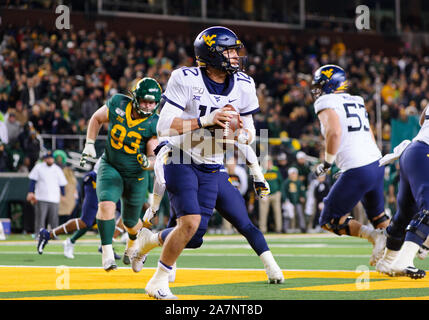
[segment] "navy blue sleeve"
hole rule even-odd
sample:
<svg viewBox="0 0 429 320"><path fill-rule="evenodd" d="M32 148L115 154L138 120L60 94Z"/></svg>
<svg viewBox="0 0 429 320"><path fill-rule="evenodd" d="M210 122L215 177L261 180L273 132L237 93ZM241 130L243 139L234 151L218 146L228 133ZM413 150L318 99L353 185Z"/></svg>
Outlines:
<svg viewBox="0 0 429 320"><path fill-rule="evenodd" d="M65 193L65 186L60 186L61 191L61 195L63 195L64 197Z"/></svg>
<svg viewBox="0 0 429 320"><path fill-rule="evenodd" d="M35 186L37 182L36 180L30 180L29 191L29 192L33 192L33 194L35 190Z"/></svg>

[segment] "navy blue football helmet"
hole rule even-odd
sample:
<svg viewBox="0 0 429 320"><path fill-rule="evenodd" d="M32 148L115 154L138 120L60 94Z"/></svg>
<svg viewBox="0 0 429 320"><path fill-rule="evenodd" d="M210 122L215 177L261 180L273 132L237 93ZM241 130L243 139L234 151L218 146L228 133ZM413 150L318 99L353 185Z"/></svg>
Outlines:
<svg viewBox="0 0 429 320"><path fill-rule="evenodd" d="M325 65L316 70L313 78L311 91L313 95L314 99L316 99L323 94L336 93L345 92L348 86L348 83L344 69L336 65Z"/></svg>
<svg viewBox="0 0 429 320"><path fill-rule="evenodd" d="M232 65L229 58L224 55L223 51L230 49L236 49L238 54L239 49L243 48L243 44L238 38L236 34L228 28L220 26L215 26L203 30L196 38L194 42L194 50L197 62L200 67L204 67L208 65L231 74L241 70L242 60L245 57L239 57L239 63L236 65Z"/></svg>

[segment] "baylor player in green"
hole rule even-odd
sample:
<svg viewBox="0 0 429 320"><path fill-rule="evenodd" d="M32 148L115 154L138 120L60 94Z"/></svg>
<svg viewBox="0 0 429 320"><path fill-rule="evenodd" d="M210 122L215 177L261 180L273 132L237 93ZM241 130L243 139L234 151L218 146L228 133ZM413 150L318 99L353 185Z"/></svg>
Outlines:
<svg viewBox="0 0 429 320"><path fill-rule="evenodd" d="M151 78L142 78L130 93L131 97L121 94L115 94L100 108L92 116L88 125L85 148L82 153L81 166L85 164L88 156L96 158L94 144L100 128L103 123L109 123L108 130L107 144L98 169L96 188L99 204L96 218L102 246L102 263L105 270L109 271L117 268L112 247L112 240L115 229L115 210L116 202L121 199L121 210L123 223L129 238L123 259L130 256L138 232L143 225L141 220L142 208L147 196L149 178L147 170L153 169L152 158L154 154L153 150L158 145L156 129L158 118L156 112L161 96L161 88L157 81Z"/></svg>

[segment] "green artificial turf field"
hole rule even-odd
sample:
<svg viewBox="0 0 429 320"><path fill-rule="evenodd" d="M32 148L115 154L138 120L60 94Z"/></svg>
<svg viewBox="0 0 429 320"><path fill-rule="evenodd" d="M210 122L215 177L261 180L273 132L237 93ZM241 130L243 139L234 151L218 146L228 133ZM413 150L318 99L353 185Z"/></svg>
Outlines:
<svg viewBox="0 0 429 320"><path fill-rule="evenodd" d="M378 273L369 264L372 245L364 239L337 236L323 233L311 235L266 235L268 243L285 276L285 282L279 285L267 284L267 278L261 262L241 235L226 236L206 235L204 244L200 249L185 250L179 259L176 280L171 286L173 292L181 299L205 299L286 300L318 300L405 299L429 299L429 282L427 278L415 280L404 277L392 278ZM118 260L118 270L108 273L101 268L101 254L97 251L99 241L97 235L86 235L76 243L73 261L64 257L62 243L65 237L49 242L42 256L36 253L36 241L29 235L9 235L6 241L0 241L0 299L83 299L87 300L100 299L149 299L143 288L154 272L161 249L156 247L149 255L144 269L139 273L133 273L130 268ZM429 259L422 261L416 258L415 265L420 268L429 269ZM115 242L114 247L117 253L122 254L125 247L123 243Z"/></svg>

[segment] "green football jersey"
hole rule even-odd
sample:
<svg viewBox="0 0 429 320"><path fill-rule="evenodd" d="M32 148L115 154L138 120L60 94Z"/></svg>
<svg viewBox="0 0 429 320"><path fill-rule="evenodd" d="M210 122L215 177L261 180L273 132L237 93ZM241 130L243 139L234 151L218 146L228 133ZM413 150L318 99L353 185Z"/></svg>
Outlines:
<svg viewBox="0 0 429 320"><path fill-rule="evenodd" d="M155 113L149 117L135 120L131 118L132 104L131 98L122 94L114 94L106 103L108 110L108 115L109 121L107 141L105 151L105 159L124 177L134 177L139 178L146 175L139 162L139 154L146 154L146 145L148 140L157 136L156 128L159 116Z"/></svg>

